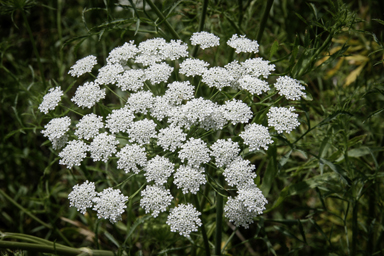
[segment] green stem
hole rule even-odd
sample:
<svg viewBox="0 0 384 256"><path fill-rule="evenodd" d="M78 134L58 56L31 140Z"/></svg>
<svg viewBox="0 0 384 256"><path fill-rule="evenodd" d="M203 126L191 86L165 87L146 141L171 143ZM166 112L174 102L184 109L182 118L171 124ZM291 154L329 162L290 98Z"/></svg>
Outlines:
<svg viewBox="0 0 384 256"><path fill-rule="evenodd" d="M266 22L268 18L270 10L272 6L274 0L268 0L265 8L264 11L260 25L258 33L256 38L257 42L260 42L266 25Z"/></svg>
<svg viewBox="0 0 384 256"><path fill-rule="evenodd" d="M222 226L223 206L223 196L218 193L216 193L216 225L215 244L215 255L221 255L221 251L222 233ZM223 182L222 180L223 178L224 177L220 176L219 175L218 182L221 186Z"/></svg>
<svg viewBox="0 0 384 256"><path fill-rule="evenodd" d="M352 243L351 256L353 256L357 255L356 252L357 238L358 228L357 219L358 201L356 201L353 203L353 207L352 226Z"/></svg>
<svg viewBox="0 0 384 256"><path fill-rule="evenodd" d="M59 246L53 245L54 246L49 245L35 244L20 242L0 241L0 248L15 249L25 250L30 251L48 253L54 253L60 255L77 255L81 254L97 256L111 256L116 255L112 251L100 250L92 250L88 248L75 248Z"/></svg>
<svg viewBox="0 0 384 256"><path fill-rule="evenodd" d="M166 26L170 31L173 37L177 39L181 39L177 32L174 29L166 19L166 18L163 14L155 5L151 0L145 0L155 12L161 20L163 20Z"/></svg>
<svg viewBox="0 0 384 256"><path fill-rule="evenodd" d="M37 217L31 213L26 209L19 204L10 197L2 190L0 188L0 194L1 194L7 199L14 205L33 219L42 225L47 228L52 229L52 227L51 225L44 222Z"/></svg>
<svg viewBox="0 0 384 256"><path fill-rule="evenodd" d="M205 250L206 256L210 256L209 242L208 239L204 223L203 218L201 218L202 223L201 228L201 233L202 233ZM197 195L193 195L193 198L195 203L196 209L200 212L202 212L202 208L200 206L199 201ZM196 250L196 246L193 247L195 247L194 250Z"/></svg>
<svg viewBox="0 0 384 256"><path fill-rule="evenodd" d="M26 27L32 44L33 50L37 60L39 69L40 70L42 81L45 88L46 86L45 78L44 74L44 70L43 70L40 58L38 51L36 47L36 44L32 34L32 32L28 22L27 18L23 9L21 9L21 13L23 17L24 21Z"/></svg>
<svg viewBox="0 0 384 256"><path fill-rule="evenodd" d="M208 0L204 0L203 5L203 7L201 15L200 20L198 31L199 32L203 31L204 27L206 14L207 12L208 2L209 2ZM196 57L197 56L198 48L199 48L197 44L194 48L192 53L192 57Z"/></svg>

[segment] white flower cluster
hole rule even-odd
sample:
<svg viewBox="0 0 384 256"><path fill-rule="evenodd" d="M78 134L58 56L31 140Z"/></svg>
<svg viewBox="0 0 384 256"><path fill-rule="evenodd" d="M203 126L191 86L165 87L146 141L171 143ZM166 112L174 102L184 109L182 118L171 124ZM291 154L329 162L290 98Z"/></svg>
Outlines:
<svg viewBox="0 0 384 256"><path fill-rule="evenodd" d="M93 107L96 103L102 99L104 99L106 94L104 89L100 89L100 87L97 83L91 82L86 82L85 84L77 88L75 95L71 100L80 107L84 108L85 107L89 108Z"/></svg>
<svg viewBox="0 0 384 256"><path fill-rule="evenodd" d="M243 139L245 144L249 146L249 151L259 150L261 146L265 150L269 149L267 145L273 143L273 141L268 131L267 127L253 123L246 126L245 125L245 130L238 135Z"/></svg>
<svg viewBox="0 0 384 256"><path fill-rule="evenodd" d="M62 96L64 95L63 92L60 87L55 87L57 88L51 88L48 92L43 98L43 100L41 104L38 106L39 110L45 114L46 114L50 111L48 110L54 110L60 101Z"/></svg>
<svg viewBox="0 0 384 256"><path fill-rule="evenodd" d="M50 140L55 149L63 148L59 153L60 163L68 168L81 165L88 153L93 160L106 162L116 159L117 167L121 172L138 174L142 171L148 185L141 192L140 206L155 218L173 204L166 221L172 231L187 237L201 226L200 214L192 204L181 204L174 200L170 188L179 190L181 194L197 194L202 186L208 186L207 177L214 178L221 172L225 179L224 187L230 186L236 188L238 194L235 198L229 197L224 209L226 217L237 226L248 227L254 217L264 212L267 201L255 184L255 165L243 157L248 146L250 152L267 148L273 142L269 129L280 133L293 131L299 124L293 107L288 108L257 104L263 94L271 93L267 79L276 66L260 57L234 61L222 67L214 66L203 60L188 57L188 45L179 40L169 42L161 38L153 38L136 45L132 40L111 51L106 60L106 65L99 69L96 79L78 86L71 101L79 107L93 110L74 110L72 116L81 111L89 111L75 121L70 130L71 122L69 117L53 118L41 133ZM120 220L128 198L110 187L99 193L95 192L95 184L89 181L75 187L69 196L70 204L84 214L89 207L95 209L99 218L109 219L113 223ZM277 79L274 88L289 100L298 100L304 96L303 87L297 80L284 76ZM238 53L258 53L258 43L243 36L233 35L226 43ZM190 39L192 45L198 45L202 49L218 46L221 38L207 32L193 33ZM40 112L47 113L56 107L64 94L58 86L49 90L39 107ZM91 71L96 62L96 57L88 56L74 64L69 73L74 77ZM107 97L106 92L112 92L119 99L112 101L114 105L94 104ZM261 118L255 118L255 114L265 113L267 107L268 128L256 123ZM115 102L120 102L122 106L116 107Z"/></svg>
<svg viewBox="0 0 384 256"><path fill-rule="evenodd" d="M298 80L291 78L287 76L285 76L277 78L275 85L274 83L275 88L279 91L279 95L284 96L289 100L300 100L301 97L305 96L305 94L302 90L306 89L305 88Z"/></svg>
<svg viewBox="0 0 384 256"><path fill-rule="evenodd" d="M298 126L301 124L297 121L298 114L294 113L295 108L293 107L286 108L284 107L271 107L268 113L267 112L268 122L268 126L270 126L274 127L277 133L290 132Z"/></svg>
<svg viewBox="0 0 384 256"><path fill-rule="evenodd" d="M239 38L237 34L234 34L227 42L228 45L233 48L236 49L236 53L238 54L242 52L247 53L257 53L258 51L259 46L257 42L258 41L253 41L247 38L245 38L245 35L241 35Z"/></svg>
<svg viewBox="0 0 384 256"><path fill-rule="evenodd" d="M195 232L199 229L197 228L202 225L202 223L198 216L201 215L192 204L180 204L175 208L171 209L166 223L170 226L172 232L177 232L181 235L188 237L191 232Z"/></svg>
<svg viewBox="0 0 384 256"><path fill-rule="evenodd" d="M266 210L265 206L268 202L264 196L259 188L254 184L247 186L243 187L238 190L238 194L235 198L229 197L224 209L226 217L237 226L242 226L245 228L249 228L249 224L253 223L253 218L263 213L263 210Z"/></svg>
<svg viewBox="0 0 384 256"><path fill-rule="evenodd" d="M84 74L84 73L88 73L92 71L93 67L97 64L97 59L95 56L91 55L90 55L79 60L72 66L70 71L67 73L74 77L78 77Z"/></svg>
<svg viewBox="0 0 384 256"><path fill-rule="evenodd" d="M126 207L125 203L128 199L128 197L121 194L120 190L109 188L105 189L99 193L95 191L95 183L87 181L80 185L75 185L72 192L67 196L70 201L70 206L75 206L80 213L85 214L87 208L91 208L93 205L93 210L97 211L98 218L109 219L111 223L115 223L121 219L121 215Z"/></svg>

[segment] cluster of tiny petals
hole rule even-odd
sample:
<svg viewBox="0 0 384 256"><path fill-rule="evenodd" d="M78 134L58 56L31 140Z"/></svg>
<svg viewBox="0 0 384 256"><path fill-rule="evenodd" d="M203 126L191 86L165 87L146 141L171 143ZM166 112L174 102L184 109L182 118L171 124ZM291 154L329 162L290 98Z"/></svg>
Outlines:
<svg viewBox="0 0 384 256"><path fill-rule="evenodd" d="M41 131L41 133L51 141L51 142L64 136L65 134L69 129L69 127L71 123L71 119L67 116L64 117L52 119L49 123L44 126L45 130Z"/></svg>
<svg viewBox="0 0 384 256"><path fill-rule="evenodd" d="M43 101L42 102L39 106L39 110L45 114L46 114L50 111L48 110L53 110L56 108L60 101L62 96L63 96L63 92L60 87L55 87L57 88L50 88L47 94L43 97Z"/></svg>
<svg viewBox="0 0 384 256"><path fill-rule="evenodd" d="M211 113L210 113L203 118L200 122L199 128L200 127L208 131L212 129L213 130L221 130L228 122L228 121L225 117L225 112L224 114L223 108L216 103L214 103L211 109Z"/></svg>
<svg viewBox="0 0 384 256"><path fill-rule="evenodd" d="M195 59L189 58L185 60L180 64L179 74L183 74L188 77L191 76L202 76L207 70L208 65L209 67L209 63L199 59Z"/></svg>
<svg viewBox="0 0 384 256"><path fill-rule="evenodd" d="M268 128L258 124L252 123L254 124L249 124L245 127L243 132L241 132L239 136L243 139L245 144L249 146L249 151L260 150L258 149L263 148L266 150L268 149L268 145L273 143L273 141L268 131Z"/></svg>
<svg viewBox="0 0 384 256"><path fill-rule="evenodd" d="M171 40L171 42L170 43L166 43L160 50L160 54L164 56L164 58L172 60L172 61L178 59L182 57L187 57L188 55L188 47L185 43L180 40Z"/></svg>
<svg viewBox="0 0 384 256"><path fill-rule="evenodd" d="M130 126L127 130L128 134L129 134L130 142L135 142L139 144L140 145L148 144L149 143L151 138L156 138L157 136L155 127L156 128L157 124L152 120L147 119L143 119L143 120L132 122Z"/></svg>
<svg viewBox="0 0 384 256"><path fill-rule="evenodd" d="M248 59L240 64L244 67L244 73L257 78L261 76L264 78L268 78L268 76L272 73L270 72L275 70L275 65L273 64L269 64L269 61L265 60L259 57L259 58Z"/></svg>
<svg viewBox="0 0 384 256"><path fill-rule="evenodd" d="M146 178L148 182L153 181L158 185L162 185L167 182L167 180L171 175L174 171L174 165L168 158L161 156L158 155L153 158L147 162L147 164L144 169Z"/></svg>
<svg viewBox="0 0 384 256"><path fill-rule="evenodd" d="M155 63L147 68L146 70L145 68L145 74L146 80L150 81L152 85L158 84L162 82L167 82L172 73L174 69L174 68L170 66L166 63Z"/></svg>
<svg viewBox="0 0 384 256"><path fill-rule="evenodd" d="M236 60L235 60L224 66L224 67L234 79L232 82L232 87L237 88L238 86L238 80L242 77L245 72L245 68Z"/></svg>
<svg viewBox="0 0 384 256"><path fill-rule="evenodd" d="M250 107L246 104L240 100L239 100L234 99L230 101L226 101L224 105L222 106L224 110L225 118L229 121L234 125L238 123L246 123L252 118L253 114L253 113Z"/></svg>
<svg viewBox="0 0 384 256"><path fill-rule="evenodd" d="M65 147L59 154L60 159L59 164L64 165L66 165L68 169L72 168L74 166L80 166L82 161L86 156L86 154L89 148L87 144L86 144L82 141L77 140L73 140L68 142L68 143Z"/></svg>
<svg viewBox="0 0 384 256"><path fill-rule="evenodd" d="M111 135L105 132L96 136L90 145L89 149L91 154L91 158L93 158L93 161L102 161L106 163L111 156L117 151L116 146L119 142L116 139L114 135Z"/></svg>
<svg viewBox="0 0 384 256"><path fill-rule="evenodd" d="M131 69L124 71L124 73L118 75L116 85L123 91L131 91L135 92L143 88L145 80L146 80L145 76L145 72L141 69Z"/></svg>
<svg viewBox="0 0 384 256"><path fill-rule="evenodd" d="M185 194L189 193L195 194L199 191L200 185L205 185L206 181L204 173L204 168L196 168L189 166L182 165L175 171L177 172L173 175L174 177L174 183L177 187L179 190L181 187L183 194Z"/></svg>
<svg viewBox="0 0 384 256"><path fill-rule="evenodd" d="M90 108L94 106L95 104L106 96L105 89L101 89L99 85L93 82L87 82L83 85L78 87L75 93L75 96L71 99L74 103L80 107L84 108L85 107Z"/></svg>
<svg viewBox="0 0 384 256"><path fill-rule="evenodd" d="M247 38L245 38L245 35L241 35L239 38L237 34L234 34L227 42L228 45L233 48L236 49L236 53L238 54L242 52L247 53L257 53L259 48L257 41L253 41Z"/></svg>
<svg viewBox="0 0 384 256"><path fill-rule="evenodd" d="M160 53L161 49L166 45L166 43L165 39L161 38L152 38L154 39L149 39L140 43L138 47L140 53L136 56L135 61L136 63L140 63L144 66L148 66L161 61L165 59L164 55Z"/></svg>
<svg viewBox="0 0 384 256"><path fill-rule="evenodd" d="M144 209L146 213L148 213L152 212L151 214L155 219L159 214L160 213L166 211L166 208L170 205L173 198L169 189L165 189L164 187L160 186L152 185L148 185L145 189L141 191L141 195L140 206Z"/></svg>
<svg viewBox="0 0 384 256"><path fill-rule="evenodd" d="M223 173L223 175L229 186L243 186L249 184L253 184L253 179L256 178L256 174L253 172L255 169L255 165L250 164L250 160L246 160L239 156L228 165L227 166Z"/></svg>
<svg viewBox="0 0 384 256"><path fill-rule="evenodd" d="M259 95L270 90L270 88L267 82L255 77L248 75L246 75L244 76L238 80L239 87L242 89L246 90L252 94L255 95L253 94Z"/></svg>
<svg viewBox="0 0 384 256"><path fill-rule="evenodd" d="M201 219L197 216L201 215L192 204L188 203L189 204L180 204L176 207L170 210L170 214L169 214L167 219L166 224L169 225L172 232L177 232L181 235L186 236L184 237L189 237L191 232L198 232L198 227L202 225Z"/></svg>
<svg viewBox="0 0 384 256"><path fill-rule="evenodd" d="M110 128L109 129L112 134L120 132L127 132L130 125L135 117L133 113L129 108L125 107L116 110L112 110L112 113L107 115L106 124L106 128Z"/></svg>
<svg viewBox="0 0 384 256"><path fill-rule="evenodd" d="M254 223L253 218L257 217L258 214L255 212L251 212L247 210L242 201L240 201L236 196L235 198L229 197L227 202L224 207L225 217L230 220L229 221L234 223L234 225L238 227L242 226L247 229L248 227L249 229L249 224L250 224Z"/></svg>
<svg viewBox="0 0 384 256"><path fill-rule="evenodd" d="M237 142L234 142L230 139L225 140L223 139L219 139L210 147L211 151L211 156L215 157L215 162L217 167L223 167L227 165L232 162L236 157L237 159L239 152L240 154L240 148Z"/></svg>
<svg viewBox="0 0 384 256"><path fill-rule="evenodd" d="M152 107L150 111L151 112L151 116L161 121L162 120L169 115L170 111L174 106L169 101L169 99L168 99L163 96L157 96L154 98L154 102Z"/></svg>
<svg viewBox="0 0 384 256"><path fill-rule="evenodd" d="M186 159L187 160L189 165L193 167L198 167L201 165L199 164L204 164L210 161L210 151L205 142L201 139L200 138L196 139L192 137L185 143L185 144L181 146L181 150L179 152L179 156L180 160L184 163Z"/></svg>
<svg viewBox="0 0 384 256"><path fill-rule="evenodd" d="M92 200L94 204L93 210L97 211L98 218L109 219L111 223L115 223L121 220L121 215L126 207L125 203L128 201L128 196L124 196L118 189L107 188L98 193L96 197Z"/></svg>
<svg viewBox="0 0 384 256"><path fill-rule="evenodd" d="M127 101L126 105L132 112L136 113L140 113L147 114L149 108L150 109L151 109L154 102L154 98L152 92L148 91L139 91L139 92L131 94Z"/></svg>
<svg viewBox="0 0 384 256"><path fill-rule="evenodd" d="M277 90L279 91L279 95L284 96L289 100L300 100L301 97L305 96L305 94L302 90L306 88L302 85L301 85L299 81L290 77L286 76L282 76L284 77L279 77L274 85Z"/></svg>
<svg viewBox="0 0 384 256"><path fill-rule="evenodd" d="M231 86L231 84L234 79L230 74L227 69L226 69L222 67L212 67L204 72L202 78L202 82L207 84L210 87L215 87L220 90L224 87Z"/></svg>
<svg viewBox="0 0 384 256"><path fill-rule="evenodd" d="M189 100L193 98L194 98L194 86L191 85L189 81L181 82L176 81L168 85L168 88L165 93L164 97L169 100L172 104L179 105L181 104L183 100Z"/></svg>
<svg viewBox="0 0 384 256"><path fill-rule="evenodd" d="M169 150L173 152L178 148L181 147L186 139L187 134L183 132L183 131L180 127L176 126L171 126L160 130L159 133L157 137L157 144L163 148L165 150Z"/></svg>
<svg viewBox="0 0 384 256"><path fill-rule="evenodd" d="M99 69L99 72L97 77L95 81L95 83L100 84L106 84L104 85L111 84L115 84L118 80L119 74L123 73L124 71L123 65L116 63L112 64L108 64L105 66Z"/></svg>
<svg viewBox="0 0 384 256"><path fill-rule="evenodd" d="M98 134L99 134L99 129L103 129L104 125L102 121L102 117L92 113L86 115L81 119L80 120L76 126L76 130L74 134L80 139L84 138L85 139L87 140L94 137Z"/></svg>
<svg viewBox="0 0 384 256"><path fill-rule="evenodd" d="M84 74L84 73L88 73L92 71L93 67L97 64L97 59L95 56L91 55L88 56L83 58L79 60L73 65L68 73L69 74L74 77L78 77Z"/></svg>
<svg viewBox="0 0 384 256"><path fill-rule="evenodd" d="M145 149L136 144L131 144L133 145L125 145L115 156L119 158L117 162L117 168L119 169L123 169L127 173L131 172L131 171L137 174L141 171L140 170L137 166L145 167L147 164L147 159L145 151Z"/></svg>
<svg viewBox="0 0 384 256"><path fill-rule="evenodd" d="M194 32L190 39L192 45L200 45L200 49L204 49L221 45L220 44L220 38L211 33L210 33L204 31L200 32Z"/></svg>
<svg viewBox="0 0 384 256"><path fill-rule="evenodd" d="M123 46L117 47L112 50L107 58L107 62L112 64L117 63L122 63L126 62L130 59L134 58L138 52L136 45L134 45L134 41L129 41L131 42L125 42Z"/></svg>
<svg viewBox="0 0 384 256"><path fill-rule="evenodd" d="M298 115L298 114L294 113L295 109L294 107L284 108L286 107L271 107L268 113L267 112L268 122L268 126L274 127L274 128L278 134L285 132L289 133L294 129L300 125L300 124L297 119Z"/></svg>
<svg viewBox="0 0 384 256"><path fill-rule="evenodd" d="M70 207L75 206L80 213L85 214L87 208L91 208L93 205L92 201L96 196L97 194L95 190L95 185L94 183L87 180L82 184L79 186L78 184L73 187L73 191L68 195L68 199L70 200Z"/></svg>
<svg viewBox="0 0 384 256"><path fill-rule="evenodd" d="M247 209L250 212L254 212L258 214L262 214L265 209L265 204L269 203L262 193L262 191L254 184L252 184L239 188L238 193L237 199L241 201Z"/></svg>

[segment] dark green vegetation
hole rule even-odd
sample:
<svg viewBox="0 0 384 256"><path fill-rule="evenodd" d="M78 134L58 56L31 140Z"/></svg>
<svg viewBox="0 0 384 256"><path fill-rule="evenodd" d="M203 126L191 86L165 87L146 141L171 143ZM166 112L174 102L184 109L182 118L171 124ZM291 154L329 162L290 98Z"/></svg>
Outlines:
<svg viewBox="0 0 384 256"><path fill-rule="evenodd" d="M84 165L71 171L58 164L58 156L40 132L52 116L40 113L37 108L48 89L59 85L65 90L76 81L66 73L76 60L91 54L97 56L99 65L103 65L109 51L129 40L141 41L153 37L188 40L191 34L202 29L218 35L224 42L235 33L246 35L260 44L259 56L274 62L278 75L286 74L305 82L308 99L296 102L300 117L301 126L289 135L283 135L273 138L276 142L264 155L256 154L250 159L257 167L257 183L269 201L266 213L255 219L255 223L248 229L232 230L233 226L223 219L222 246L233 235L222 254L231 255L384 255L383 168L384 151L383 130L384 91L383 60L384 4L380 1L263 1L208 1L205 18L203 22L204 1L154 1L158 9L127 5L117 8L115 1L15 1L0 1L0 50L1 56L0 79L0 230L4 239L0 242L0 248L19 248L4 243L10 241L43 243L50 248L55 247L59 256L60 244L75 248L85 247L135 255L155 255L160 253L171 255L204 254L202 238L199 232L192 236L194 247L187 239L171 232L165 223L166 217L149 218L139 206L139 196L132 197L142 184L134 179L129 180L119 188L131 198L122 222L112 226L108 221L99 221L95 214L82 215L69 206L67 197L73 186L87 179L96 182L99 187L116 186L115 179L123 182L123 175L111 167L112 173L107 173L104 165ZM215 209L206 208L204 221L209 240L215 245ZM220 47L215 54L215 64L224 65L233 59L234 52L223 52ZM2 250L8 254L34 255L37 253L23 253L14 249ZM203 59L214 54L204 55L200 50L197 55ZM75 83L82 84L81 78Z"/></svg>

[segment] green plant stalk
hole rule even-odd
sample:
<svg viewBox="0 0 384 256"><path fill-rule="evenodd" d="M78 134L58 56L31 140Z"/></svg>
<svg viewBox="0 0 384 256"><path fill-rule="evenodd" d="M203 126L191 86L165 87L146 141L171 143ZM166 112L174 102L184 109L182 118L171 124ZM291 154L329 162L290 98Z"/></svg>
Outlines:
<svg viewBox="0 0 384 256"><path fill-rule="evenodd" d="M0 188L0 194L1 194L13 204L23 212L25 213L33 219L45 227L50 229L54 228L51 225L44 222L30 212L15 201L10 197L2 190Z"/></svg>
<svg viewBox="0 0 384 256"><path fill-rule="evenodd" d="M307 69L308 66L315 62L315 61L319 54L321 54L325 49L330 44L334 33L332 30L324 42L321 46L321 47L316 50L316 51L312 56L310 60L311 61L308 61L304 67L302 67L296 77L293 78L299 79L303 74L304 74Z"/></svg>
<svg viewBox="0 0 384 256"><path fill-rule="evenodd" d="M358 201L355 201L353 204L353 208L352 213L353 211L352 222L352 243L351 256L355 256L356 254L357 235L358 229L357 217L358 213Z"/></svg>
<svg viewBox="0 0 384 256"><path fill-rule="evenodd" d="M218 193L216 193L217 200L216 203L216 224L215 243L215 255L221 255L221 251L222 233L222 226L223 206L223 196ZM223 182L222 180L222 176L219 176L218 181L218 182L221 186Z"/></svg>
<svg viewBox="0 0 384 256"><path fill-rule="evenodd" d="M206 254L206 256L210 256L209 243L204 223L203 218L201 218L202 223L201 227L201 231L203 238L204 245ZM196 207L199 212L202 212L202 208L199 202L197 195L193 195L193 199ZM193 249L196 254L196 247L195 245Z"/></svg>
<svg viewBox="0 0 384 256"><path fill-rule="evenodd" d="M25 250L29 251L49 253L55 253L59 255L77 255L81 254L85 255L102 256L112 256L116 255L111 251L101 250L92 250L88 248L75 248L59 246L57 248L55 245L51 246L50 245L34 244L21 242L5 241L0 241L0 248L15 249Z"/></svg>
<svg viewBox="0 0 384 256"><path fill-rule="evenodd" d="M202 13L201 14L199 26L198 31L199 32L203 31L204 27L206 14L207 12L208 2L209 2L208 0L204 0L203 5ZM192 57L196 57L197 55L198 50L199 46L197 44L193 49L192 53Z"/></svg>
<svg viewBox="0 0 384 256"><path fill-rule="evenodd" d="M268 0L265 8L264 11L262 18L256 38L256 41L259 42L260 42L266 25L266 22L268 18L270 10L272 6L274 0Z"/></svg>
<svg viewBox="0 0 384 256"><path fill-rule="evenodd" d="M27 29L32 45L34 53L35 54L37 59L38 65L41 75L42 81L45 88L46 86L45 78L44 74L44 70L43 70L39 54L37 50L35 41L33 37L31 29L28 22L27 18L23 9L21 9L21 13L23 17L25 25Z"/></svg>
<svg viewBox="0 0 384 256"><path fill-rule="evenodd" d="M155 6L151 0L145 0L155 12L158 16L160 18L163 20L166 26L169 30L173 37L177 39L181 39L177 32L174 29L166 19L162 12Z"/></svg>

